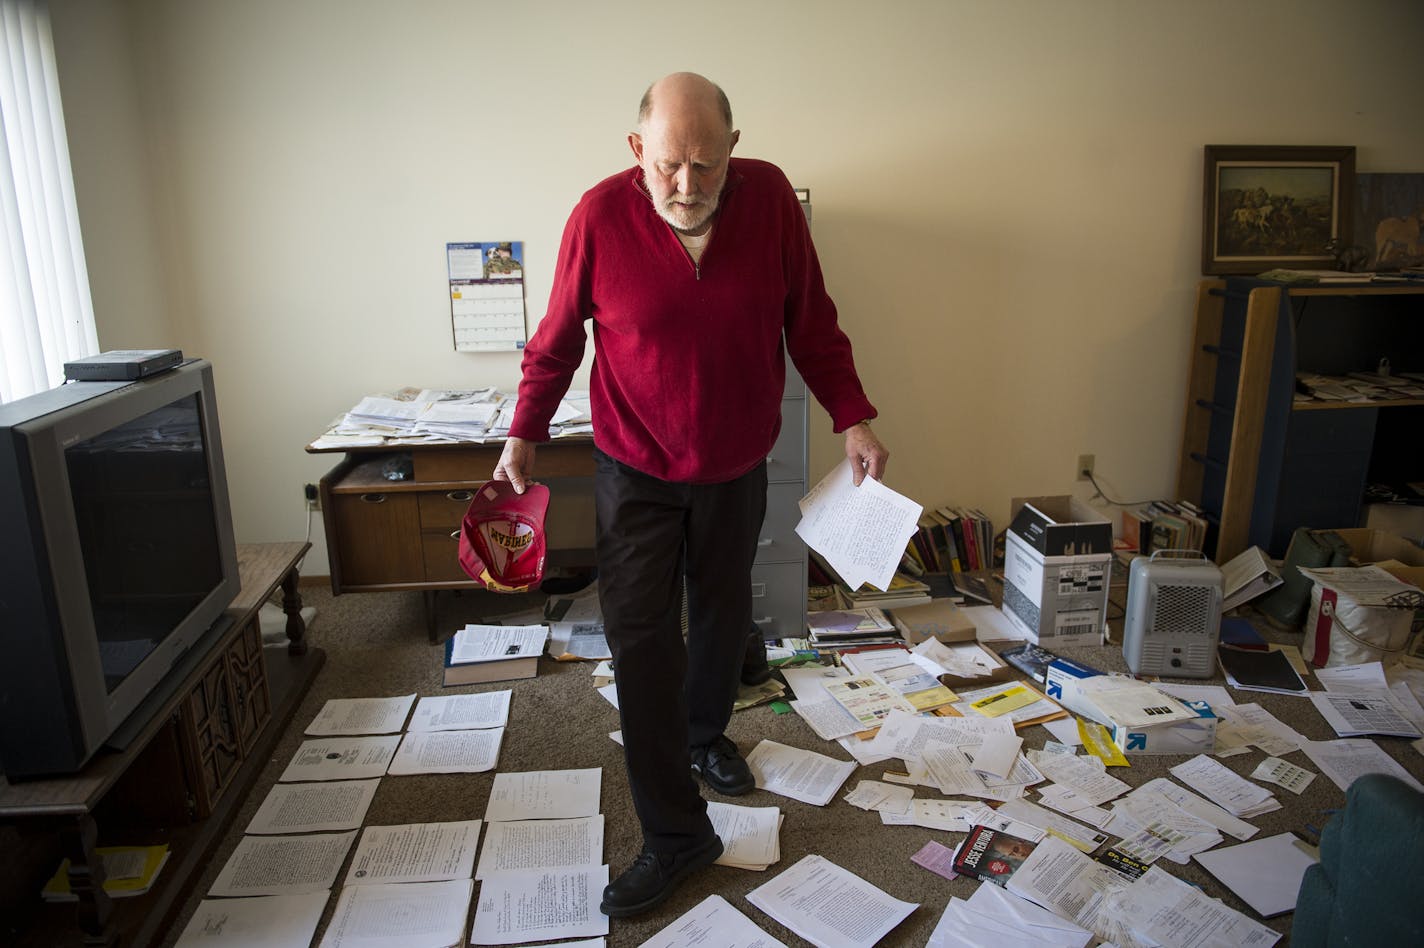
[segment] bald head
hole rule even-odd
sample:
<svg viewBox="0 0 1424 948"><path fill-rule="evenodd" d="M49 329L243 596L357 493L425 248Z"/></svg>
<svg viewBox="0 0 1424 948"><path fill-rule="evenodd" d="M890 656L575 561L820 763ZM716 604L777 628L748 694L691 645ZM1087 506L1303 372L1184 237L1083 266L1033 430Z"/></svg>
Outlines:
<svg viewBox="0 0 1424 948"><path fill-rule="evenodd" d="M733 129L730 105L722 90L703 76L685 72L672 74L652 84L644 95L640 111L638 131L629 134L629 143L643 172L644 182L657 213L674 229L689 236L703 236L712 226L727 175L730 157L740 135Z"/></svg>
<svg viewBox="0 0 1424 948"><path fill-rule="evenodd" d="M663 118L667 115L686 115L700 113L710 113L718 116L729 133L733 130L733 118L730 103L724 91L714 83L702 76L691 72L677 72L669 75L653 83L644 94L640 103L638 121L640 129L645 129L650 121Z"/></svg>

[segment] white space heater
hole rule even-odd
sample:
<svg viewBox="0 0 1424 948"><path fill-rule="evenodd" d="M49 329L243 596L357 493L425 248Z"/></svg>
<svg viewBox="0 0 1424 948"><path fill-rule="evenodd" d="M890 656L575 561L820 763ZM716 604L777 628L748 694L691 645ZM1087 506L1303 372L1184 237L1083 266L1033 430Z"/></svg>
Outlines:
<svg viewBox="0 0 1424 948"><path fill-rule="evenodd" d="M1123 644L1124 657L1132 673L1190 678L1209 678L1214 672L1222 609L1223 580L1220 568L1195 551L1166 550L1135 560L1130 567ZM1175 555L1188 554L1190 558Z"/></svg>

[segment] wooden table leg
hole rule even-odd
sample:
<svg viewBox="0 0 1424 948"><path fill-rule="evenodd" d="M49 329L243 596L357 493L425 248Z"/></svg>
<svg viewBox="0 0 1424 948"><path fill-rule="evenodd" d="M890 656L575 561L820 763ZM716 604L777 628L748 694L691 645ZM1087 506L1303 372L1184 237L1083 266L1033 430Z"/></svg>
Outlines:
<svg viewBox="0 0 1424 948"><path fill-rule="evenodd" d="M427 625L428 641L432 644L438 644L438 639L436 613L436 590L428 589L423 591L423 598Z"/></svg>
<svg viewBox="0 0 1424 948"><path fill-rule="evenodd" d="M282 577L281 588L283 592L282 608L287 617L285 631L289 640L288 651L290 655L302 655L307 653L307 644L305 638L305 623L301 615L302 601L298 586L299 573L295 566Z"/></svg>
<svg viewBox="0 0 1424 948"><path fill-rule="evenodd" d="M83 944L95 948L111 948L118 943L117 932L108 928L113 907L111 898L103 888L105 877L103 865L96 851L97 827L92 815L86 814L64 828L61 835L69 862L68 877L71 892L78 898L78 923L84 934Z"/></svg>

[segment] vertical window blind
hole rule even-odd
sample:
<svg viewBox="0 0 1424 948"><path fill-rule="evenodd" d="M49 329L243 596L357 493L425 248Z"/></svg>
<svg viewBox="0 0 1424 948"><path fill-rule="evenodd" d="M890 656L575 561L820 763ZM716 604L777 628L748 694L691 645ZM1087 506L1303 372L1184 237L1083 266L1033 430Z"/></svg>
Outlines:
<svg viewBox="0 0 1424 948"><path fill-rule="evenodd" d="M3 120L3 146L0 150L0 403L52 388L63 381L63 362L98 353L98 342L83 250L47 5L41 0L0 0L0 116Z"/></svg>

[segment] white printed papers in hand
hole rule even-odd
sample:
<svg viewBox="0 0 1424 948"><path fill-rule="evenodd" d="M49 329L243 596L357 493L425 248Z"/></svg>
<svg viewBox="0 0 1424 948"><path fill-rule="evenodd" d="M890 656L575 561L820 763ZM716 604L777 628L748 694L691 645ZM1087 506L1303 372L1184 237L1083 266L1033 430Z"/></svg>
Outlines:
<svg viewBox="0 0 1424 948"><path fill-rule="evenodd" d="M600 815L570 819L491 822L486 831L475 879L484 880L497 872L539 869L593 868L604 864L604 817Z"/></svg>
<svg viewBox="0 0 1424 948"><path fill-rule="evenodd" d="M244 831L248 834L262 835L353 830L360 828L380 780L376 778L367 780L300 784L275 784Z"/></svg>
<svg viewBox="0 0 1424 948"><path fill-rule="evenodd" d="M307 736L362 735L388 734L400 732L417 695L413 693L405 696L381 698L329 699L304 732Z"/></svg>
<svg viewBox="0 0 1424 948"><path fill-rule="evenodd" d="M485 816L487 822L533 819L553 819L592 816L600 813L601 768L571 770L500 773L495 776Z"/></svg>
<svg viewBox="0 0 1424 948"><path fill-rule="evenodd" d="M482 881L470 941L474 945L506 945L609 934L609 918L599 910L599 899L609 880L608 866L592 868L516 871L496 873Z"/></svg>
<svg viewBox="0 0 1424 948"><path fill-rule="evenodd" d="M462 694L422 697L417 705L408 730L414 732L500 728L507 726L512 693L510 689L473 694Z"/></svg>
<svg viewBox="0 0 1424 948"><path fill-rule="evenodd" d="M321 942L321 948L448 948L461 944L473 886L471 879L453 881L356 886L343 889L331 921Z"/></svg>
<svg viewBox="0 0 1424 948"><path fill-rule="evenodd" d="M833 570L854 590L867 583L882 591L888 589L910 537L916 532L923 507L895 492L874 478L866 476L858 487L854 485L850 459L845 459L820 480L799 503L802 518L794 530L810 547L822 555Z"/></svg>
<svg viewBox="0 0 1424 948"><path fill-rule="evenodd" d="M337 737L303 741L288 766L279 778L280 782L291 782L354 779L366 779L383 776L401 740L400 734L374 737Z"/></svg>
<svg viewBox="0 0 1424 948"><path fill-rule="evenodd" d="M821 754L792 747L768 740L762 740L745 759L755 778L757 787L817 806L825 806L831 799L858 765L853 761L840 761Z"/></svg>
<svg viewBox="0 0 1424 948"><path fill-rule="evenodd" d="M642 944L639 948L692 948L696 946L715 945L719 948L785 948L784 944L768 935L722 897L714 893Z"/></svg>
<svg viewBox="0 0 1424 948"><path fill-rule="evenodd" d="M266 837L246 836L241 840L207 894L214 896L246 896L295 894L330 889L356 835L353 831L344 833Z"/></svg>
<svg viewBox="0 0 1424 948"><path fill-rule="evenodd" d="M1170 772L1190 788L1216 803L1237 817L1250 818L1280 809L1281 805L1270 791L1246 780L1217 761L1202 754L1170 768Z"/></svg>
<svg viewBox="0 0 1424 948"><path fill-rule="evenodd" d="M919 904L898 900L853 874L818 855L809 854L780 874L746 895L749 902L795 933L822 948L871 948L910 914Z"/></svg>
<svg viewBox="0 0 1424 948"><path fill-rule="evenodd" d="M308 893L248 898L206 899L201 902L176 943L175 948L290 948L294 945L310 945L329 896L329 890Z"/></svg>
<svg viewBox="0 0 1424 948"><path fill-rule="evenodd" d="M414 732L405 735L388 771L392 775L402 775L436 773L474 773L490 771L495 767L505 728L493 728L481 730Z"/></svg>
<svg viewBox="0 0 1424 948"><path fill-rule="evenodd" d="M715 863L750 870L763 871L780 860L779 831L784 818L778 807L751 807L708 801L707 812L715 833L723 844L723 852Z"/></svg>
<svg viewBox="0 0 1424 948"><path fill-rule="evenodd" d="M481 820L374 826L365 827L344 881L345 886L391 883L429 882L471 878L481 826Z"/></svg>

